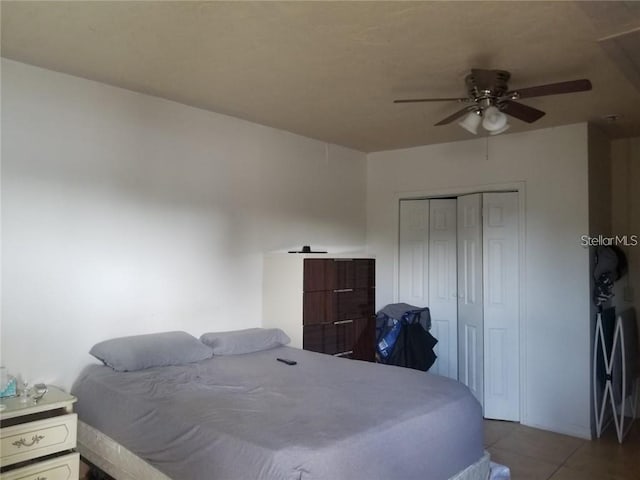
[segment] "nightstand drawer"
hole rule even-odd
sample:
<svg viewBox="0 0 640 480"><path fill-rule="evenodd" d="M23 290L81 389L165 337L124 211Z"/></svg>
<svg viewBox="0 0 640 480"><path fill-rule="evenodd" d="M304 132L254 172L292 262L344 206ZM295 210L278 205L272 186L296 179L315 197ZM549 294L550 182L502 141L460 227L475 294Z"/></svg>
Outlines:
<svg viewBox="0 0 640 480"><path fill-rule="evenodd" d="M73 453L65 455L10 471L0 475L0 480L77 480L79 476L79 453Z"/></svg>
<svg viewBox="0 0 640 480"><path fill-rule="evenodd" d="M76 444L77 422L77 414L68 414L50 418L2 428L0 435L0 448L1 456L0 463L4 466L69 449L75 448Z"/></svg>

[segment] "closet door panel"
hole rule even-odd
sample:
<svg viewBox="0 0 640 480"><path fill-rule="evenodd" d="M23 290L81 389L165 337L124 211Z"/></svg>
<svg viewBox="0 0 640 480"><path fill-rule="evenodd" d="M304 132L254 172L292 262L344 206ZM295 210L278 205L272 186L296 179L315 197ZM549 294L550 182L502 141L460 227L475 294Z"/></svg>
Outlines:
<svg viewBox="0 0 640 480"><path fill-rule="evenodd" d="M460 336L462 345L461 352L461 375L459 380L463 383L478 397L477 392L482 391L482 376L478 374L478 369L482 366L478 359L480 352L478 352L479 344L478 337L482 336L482 331L476 326L468 323L463 326L462 336Z"/></svg>
<svg viewBox="0 0 640 480"><path fill-rule="evenodd" d="M482 194L474 194L457 197L457 232L458 336L458 358L459 380L469 387L480 403L484 406L484 336L483 313L483 281L482 258Z"/></svg>
<svg viewBox="0 0 640 480"><path fill-rule="evenodd" d="M518 268L519 264L519 223L518 194L513 192L483 194L484 289L484 340L485 362L484 368L485 386L485 417L503 420L519 421L519 284Z"/></svg>
<svg viewBox="0 0 640 480"><path fill-rule="evenodd" d="M429 212L429 200L400 200L399 275L399 301L418 306L428 306L428 266Z"/></svg>
<svg viewBox="0 0 640 480"><path fill-rule="evenodd" d="M429 297L428 304L432 320L432 335L437 338L438 342L434 350L438 358L431 368L430 372L456 379L458 378L457 313L457 283L456 234L457 228L456 217L457 199L431 199L429 207L429 234L428 283Z"/></svg>

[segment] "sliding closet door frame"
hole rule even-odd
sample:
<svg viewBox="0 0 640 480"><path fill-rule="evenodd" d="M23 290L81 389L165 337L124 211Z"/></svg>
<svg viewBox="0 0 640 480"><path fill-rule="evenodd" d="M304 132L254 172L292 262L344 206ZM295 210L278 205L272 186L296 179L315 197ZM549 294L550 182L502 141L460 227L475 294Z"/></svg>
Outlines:
<svg viewBox="0 0 640 480"><path fill-rule="evenodd" d="M434 349L437 359L429 372L458 379L458 315L456 254L457 210L457 200L453 198L441 199L427 199L401 200L400 205L399 301L420 307L429 306L431 315L431 333L439 340Z"/></svg>
<svg viewBox="0 0 640 480"><path fill-rule="evenodd" d="M524 320L526 316L526 241L526 187L525 182L508 182L504 183L471 185L464 187L456 187L418 190L405 192L398 192L394 198L395 205L394 212L396 216L394 220L398 233L400 226L400 200L446 197L455 197L475 193L503 192L508 191L518 192L519 220L519 301L519 341L520 363L520 423L529 424L526 401L527 397L527 361L528 353L526 347L526 339L527 333ZM395 244L394 261L394 287L393 298L397 303L399 296L399 263L400 247L399 237Z"/></svg>
<svg viewBox="0 0 640 480"><path fill-rule="evenodd" d="M484 344L483 293L484 289L483 274L483 250L482 193L477 193L457 197L457 260L458 306L458 380L468 387L483 407L484 412Z"/></svg>
<svg viewBox="0 0 640 480"><path fill-rule="evenodd" d="M484 418L513 421L520 421L519 378L519 366L518 333L519 295L518 282L519 252L518 243L519 225L517 192L502 192L498 193L482 193L483 221L482 229L483 241L483 275L484 367Z"/></svg>
<svg viewBox="0 0 640 480"><path fill-rule="evenodd" d="M457 264L457 200L453 198L442 199L437 198L428 200L429 204L429 298L426 304L430 309L432 325L431 330L432 335L439 340L434 350L439 357L429 371L458 380L458 307Z"/></svg>
<svg viewBox="0 0 640 480"><path fill-rule="evenodd" d="M399 264L397 278L398 291L395 298L400 301L414 305L422 306L428 304L429 290L429 201L422 199L411 199L399 202L399 213L400 211L398 250Z"/></svg>

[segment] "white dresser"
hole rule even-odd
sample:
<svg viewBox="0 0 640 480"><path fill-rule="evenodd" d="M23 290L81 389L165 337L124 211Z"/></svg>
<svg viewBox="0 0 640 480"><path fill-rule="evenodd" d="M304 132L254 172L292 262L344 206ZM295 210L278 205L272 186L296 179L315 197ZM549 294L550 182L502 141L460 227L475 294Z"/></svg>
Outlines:
<svg viewBox="0 0 640 480"><path fill-rule="evenodd" d="M77 414L73 413L73 404L76 398L55 387L49 387L49 391L37 402L30 400L23 404L18 397L1 399L0 404L4 406L0 412L0 480L77 480L79 476L79 454L75 451L77 434Z"/></svg>

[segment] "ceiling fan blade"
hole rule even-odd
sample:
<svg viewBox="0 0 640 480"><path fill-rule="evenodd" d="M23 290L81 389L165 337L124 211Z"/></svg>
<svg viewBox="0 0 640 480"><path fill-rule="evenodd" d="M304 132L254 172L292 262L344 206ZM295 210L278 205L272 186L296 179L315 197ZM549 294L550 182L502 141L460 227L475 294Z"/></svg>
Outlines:
<svg viewBox="0 0 640 480"><path fill-rule="evenodd" d="M420 98L418 99L402 99L394 100L393 103L404 103L425 102L432 102L449 101L466 102L470 100L467 98Z"/></svg>
<svg viewBox="0 0 640 480"><path fill-rule="evenodd" d="M504 95L505 97L524 98L571 93L592 90L592 83L587 79L576 80L556 83L537 86L514 90Z"/></svg>
<svg viewBox="0 0 640 480"><path fill-rule="evenodd" d="M467 107L463 109L458 111L442 120L434 125L434 126L438 126L447 124L463 116L474 109Z"/></svg>
<svg viewBox="0 0 640 480"><path fill-rule="evenodd" d="M519 119L528 123L532 123L538 120L545 115L545 112L529 106L513 101L508 101L500 105L500 110L509 115Z"/></svg>

